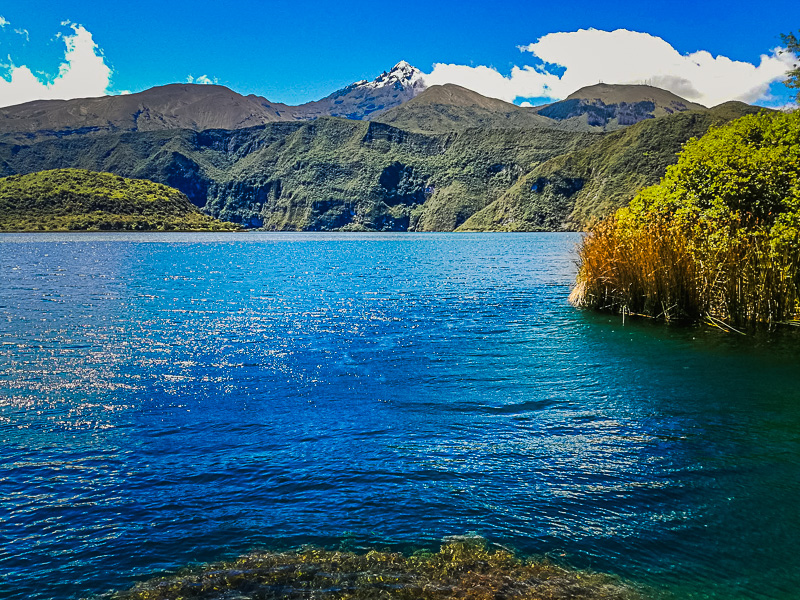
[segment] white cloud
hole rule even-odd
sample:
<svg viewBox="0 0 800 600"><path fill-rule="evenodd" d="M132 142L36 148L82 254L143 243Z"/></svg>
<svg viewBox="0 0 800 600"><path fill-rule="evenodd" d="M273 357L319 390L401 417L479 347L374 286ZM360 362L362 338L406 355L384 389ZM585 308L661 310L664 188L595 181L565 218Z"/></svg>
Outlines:
<svg viewBox="0 0 800 600"><path fill-rule="evenodd" d="M211 78L204 74L195 78L191 74L187 78L187 83L191 83L207 85L218 84L218 78Z"/></svg>
<svg viewBox="0 0 800 600"><path fill-rule="evenodd" d="M14 29L14 32L26 38L26 41L30 41L29 31L26 29Z"/></svg>
<svg viewBox="0 0 800 600"><path fill-rule="evenodd" d="M518 97L536 97L549 96L548 87L558 84L558 77L533 67L513 67L510 76L506 77L492 67L482 66L475 67L460 65L438 63L434 65L432 73L424 75L425 84L429 86L438 84L451 83L473 90L486 96L512 101Z"/></svg>
<svg viewBox="0 0 800 600"><path fill-rule="evenodd" d="M600 82L626 84L645 83L667 89L690 100L711 106L730 100L754 102L767 96L770 83L784 79L792 59L786 54L781 55L777 48L770 54L761 56L758 65L730 59L724 56L715 57L703 50L682 55L663 39L649 34L619 29L611 32L592 29L547 34L534 43L519 49L531 53L544 65L514 67L508 77L493 68L484 66L473 67L449 64L435 64L432 72L424 76L427 85L454 83L488 96L511 101L519 97L541 97L561 99L580 88Z"/></svg>
<svg viewBox="0 0 800 600"><path fill-rule="evenodd" d="M15 66L9 56L11 64L6 67L8 72L5 78L0 76L0 106L9 106L39 99L66 99L101 96L107 94L110 83L111 70L93 39L91 33L82 26L68 23L75 34L60 36L66 47L64 61L59 67L59 72L53 81L48 83L44 77L40 79L26 66Z"/></svg>
<svg viewBox="0 0 800 600"><path fill-rule="evenodd" d="M10 24L10 22L5 19L1 14L0 16L0 28L4 28L6 26Z"/></svg>

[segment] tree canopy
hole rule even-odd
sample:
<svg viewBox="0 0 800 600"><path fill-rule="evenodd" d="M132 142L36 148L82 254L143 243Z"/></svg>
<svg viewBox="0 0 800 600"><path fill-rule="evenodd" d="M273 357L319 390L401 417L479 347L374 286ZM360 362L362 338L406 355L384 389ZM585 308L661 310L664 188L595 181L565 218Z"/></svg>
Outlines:
<svg viewBox="0 0 800 600"><path fill-rule="evenodd" d="M184 194L173 188L145 180L124 178L110 173L95 172L79 169L57 169L0 178L0 231L85 230L236 230L236 225L219 221L201 213Z"/></svg>
<svg viewBox="0 0 800 600"><path fill-rule="evenodd" d="M793 88L800 88L800 60L800 40L791 32L788 34L782 34L781 37L788 50L786 51L793 54L796 61L792 68L787 74L787 79L785 82L786 85ZM800 103L800 92L798 92L797 99Z"/></svg>
<svg viewBox="0 0 800 600"><path fill-rule="evenodd" d="M763 112L739 119L723 127L713 128L701 138L691 140L685 145L677 163L669 168L659 184L644 189L619 216L623 218L649 219L656 214L687 224L721 225L735 223L740 227L783 228L788 226L796 228L800 225L800 113Z"/></svg>

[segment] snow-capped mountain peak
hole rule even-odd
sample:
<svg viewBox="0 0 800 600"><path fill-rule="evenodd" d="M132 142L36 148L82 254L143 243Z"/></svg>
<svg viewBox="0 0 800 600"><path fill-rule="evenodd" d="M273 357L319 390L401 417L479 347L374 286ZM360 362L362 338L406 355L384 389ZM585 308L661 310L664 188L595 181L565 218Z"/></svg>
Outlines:
<svg viewBox="0 0 800 600"><path fill-rule="evenodd" d="M363 83L358 85L375 89L389 86L407 88L415 88L421 91L424 89L423 75L421 71L414 67L404 60L401 60L388 72L383 73L371 82Z"/></svg>
<svg viewBox="0 0 800 600"><path fill-rule="evenodd" d="M355 82L318 101L305 104L297 108L296 118L318 118L324 116L344 117L350 119L369 119L371 115L377 114L406 102L425 90L426 86L424 81L422 72L405 61L399 61L389 72L384 72L372 81L363 80Z"/></svg>

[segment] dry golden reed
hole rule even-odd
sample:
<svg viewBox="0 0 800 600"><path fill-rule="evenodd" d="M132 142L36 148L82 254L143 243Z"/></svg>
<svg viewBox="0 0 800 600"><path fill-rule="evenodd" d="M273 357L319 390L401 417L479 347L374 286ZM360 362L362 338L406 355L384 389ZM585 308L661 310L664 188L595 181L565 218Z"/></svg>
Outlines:
<svg viewBox="0 0 800 600"><path fill-rule="evenodd" d="M698 226L690 228L660 220L633 226L613 217L596 226L585 238L579 250L579 273L570 300L574 305L662 319L666 321L705 321L727 328L753 325L758 323L773 324L796 321L800 315L800 240L774 242L761 228L730 225L728 232L705 230Z"/></svg>

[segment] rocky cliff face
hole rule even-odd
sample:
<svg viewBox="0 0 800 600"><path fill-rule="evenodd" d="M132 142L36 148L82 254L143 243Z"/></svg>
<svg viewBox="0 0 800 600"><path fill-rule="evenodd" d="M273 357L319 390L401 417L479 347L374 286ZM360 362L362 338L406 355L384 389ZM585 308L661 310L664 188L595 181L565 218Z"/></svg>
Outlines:
<svg viewBox="0 0 800 600"><path fill-rule="evenodd" d="M656 120L648 119L630 127L601 136L591 145L556 157L537 166L522 176L495 201L473 215L463 226L463 230L496 231L514 231L580 229L626 205L641 188L658 183L668 166L677 162L677 154L688 139L702 136L709 128L760 110L741 103L731 103L707 110L679 112Z"/></svg>

